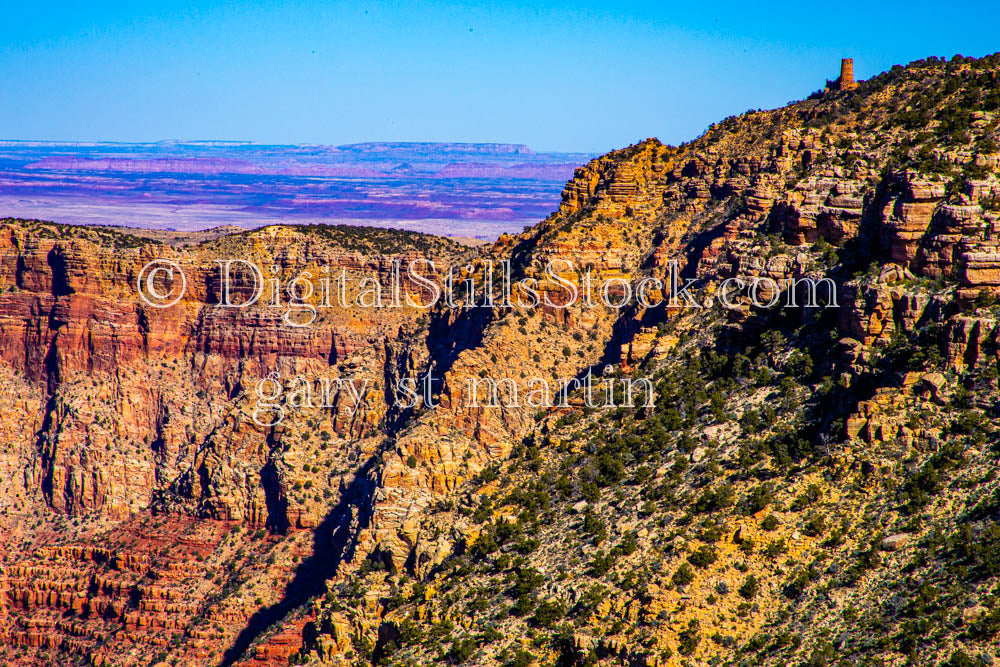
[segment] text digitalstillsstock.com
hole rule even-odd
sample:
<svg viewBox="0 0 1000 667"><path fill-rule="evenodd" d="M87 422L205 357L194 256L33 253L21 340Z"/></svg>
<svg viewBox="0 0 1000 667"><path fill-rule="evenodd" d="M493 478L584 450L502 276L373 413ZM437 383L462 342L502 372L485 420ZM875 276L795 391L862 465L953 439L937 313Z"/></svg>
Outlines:
<svg viewBox="0 0 1000 667"><path fill-rule="evenodd" d="M650 276L629 279L617 276L596 280L590 267L577 267L572 260L552 259L544 268L541 278L525 277L515 281L509 260L495 262L491 260L448 270L439 280L433 260L413 259L404 266L398 259L390 263L387 282L370 275L351 282L345 268L336 273L325 265L313 271L306 270L283 282L276 266L268 278L259 266L245 259L215 260L218 275L219 295L214 307L239 309L255 306L282 311L281 320L290 327L311 326L320 310L335 308L393 309L402 308L430 309L440 304L450 308L545 308L564 309L577 305L618 310L633 306L645 308L703 308L718 304L726 309L738 308L746 300L760 308L838 307L835 282L828 278L816 279L808 277L777 279L765 276L731 277L722 281L711 297L699 298L690 292L698 281L683 276L676 260L669 262L665 278ZM136 280L140 298L150 307L167 308L179 303L186 293L188 279L177 261L157 258L144 265ZM568 279L567 275L579 276L579 283Z"/></svg>
<svg viewBox="0 0 1000 667"><path fill-rule="evenodd" d="M572 260L554 259L546 264L540 278L527 277L514 281L510 261L482 261L438 274L433 260L390 261L387 279L366 275L350 283L345 267L337 273L324 265L282 281L277 265L268 278L259 266L245 259L215 260L219 300L209 306L239 309L255 306L281 311L281 320L290 327L305 327L314 323L320 310L331 308L389 309L400 308L430 309L440 304L449 308L569 308L575 305L621 310L627 307L707 308L716 304L729 309L745 306L747 301L759 308L838 308L836 284L827 277L819 280L806 277L779 280L766 276L728 277L707 298L690 293L698 281L683 277L677 261L669 261L665 277L648 276L630 279L617 276L595 281L591 267L579 269ZM462 389L466 408L565 408L576 403L592 408L649 407L655 404L655 387L649 379L616 376L609 365L598 379L591 372L571 378L493 378L483 375L467 378ZM255 383L251 419L262 427L280 424L289 412L312 408L344 408L352 415L374 392L370 378L282 378L273 373ZM143 266L137 278L138 294L148 306L166 309L182 301L189 283L178 261L157 258ZM434 374L429 370L422 378L405 377L386 389L385 397L401 409L436 408Z"/></svg>

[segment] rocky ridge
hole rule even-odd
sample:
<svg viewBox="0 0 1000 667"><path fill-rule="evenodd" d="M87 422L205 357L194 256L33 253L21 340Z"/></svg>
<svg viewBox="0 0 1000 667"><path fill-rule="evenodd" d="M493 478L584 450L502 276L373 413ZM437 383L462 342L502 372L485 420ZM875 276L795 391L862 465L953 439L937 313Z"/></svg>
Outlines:
<svg viewBox="0 0 1000 667"><path fill-rule="evenodd" d="M354 610L340 599L351 587L333 582L328 586L333 606L316 604L318 619L369 623L369 634L357 636L354 648L393 665L433 661L527 664L532 660L562 664L625 660L639 664L699 663L760 651L753 660L787 661L789 650L822 661L840 649L873 655L890 649L847 633L833 647L828 634L845 621L823 612L820 627L791 623L796 604L813 609L830 595L803 591L823 577L815 562L849 568L854 553L910 551L922 536L954 531L953 517L932 512L919 532L908 514L898 511L898 488L916 489L919 507L930 501L920 475L956 465L939 447L970 447L961 461L971 461L937 505L974 513L980 495L959 490L982 474L988 481L993 453L978 448L992 431L984 419L996 405L997 59L925 61L894 70L849 90L824 94L773 112L752 112L714 126L694 143L672 148L650 139L581 167L566 188L560 211L524 235L501 239L491 252L514 258L523 276L540 276L547 259L577 259L577 270L563 276L583 285L582 266L600 278L668 278L672 261L697 282L697 295L711 305L727 279L828 280L836 287L837 309L761 312L744 297L732 308L547 309L495 313L481 342L479 362L504 365L516 335L558 350L566 333L576 334L576 372L605 365L671 380L664 392L683 379L674 357L720 359L717 363L733 376L737 360L762 378L751 388L708 377L696 381L716 393L696 391L678 421L666 404L653 412L665 423L651 436L641 411L634 416L582 407L506 425L511 445L457 492L418 482L397 483L421 515L375 493L374 522L379 526L370 566L353 576L382 591L379 616ZM436 460L417 447L382 461L402 475L375 479L384 488L399 479L423 479ZM885 624L871 595L901 566L901 555L892 559L850 600L832 608L867 609L869 622ZM717 487L708 481L723 474L724 499L714 511L732 512L733 499L756 510L690 530L699 502L712 510ZM875 521L854 490L870 483L871 469L890 490ZM921 650L966 655L963 642L978 636L943 634ZM541 362L521 357L532 374L564 372L558 353ZM325 662L344 658L320 640L301 654ZM748 471L738 444L753 433L750 449L760 466ZM762 403L780 397L784 425ZM491 459L469 442L475 457L471 471ZM908 457L904 470L885 465L885 457ZM598 346L580 345L586 335L597 330ZM826 522L839 523L833 537L824 536Z"/></svg>

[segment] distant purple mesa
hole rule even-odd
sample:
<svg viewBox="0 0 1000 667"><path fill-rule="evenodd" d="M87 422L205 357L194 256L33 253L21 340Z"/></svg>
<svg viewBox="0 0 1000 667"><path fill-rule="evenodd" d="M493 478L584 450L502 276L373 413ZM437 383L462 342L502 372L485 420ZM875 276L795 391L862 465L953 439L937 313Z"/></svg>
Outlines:
<svg viewBox="0 0 1000 667"><path fill-rule="evenodd" d="M0 217L31 217L61 222L194 230L229 224L251 227L274 223L352 223L399 227L418 231L491 239L544 218L558 205L561 189L576 168L592 156L581 153L539 153L519 144L369 142L342 146L302 145L265 145L239 142L67 143L0 141Z"/></svg>

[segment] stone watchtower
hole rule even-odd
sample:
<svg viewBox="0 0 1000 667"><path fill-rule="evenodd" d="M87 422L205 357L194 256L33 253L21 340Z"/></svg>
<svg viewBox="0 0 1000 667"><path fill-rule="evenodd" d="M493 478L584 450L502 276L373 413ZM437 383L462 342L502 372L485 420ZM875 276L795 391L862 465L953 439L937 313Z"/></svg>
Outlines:
<svg viewBox="0 0 1000 667"><path fill-rule="evenodd" d="M840 76L836 83L836 87L840 90L852 90L857 89L858 85L854 78L853 62L853 58L844 58L841 62L841 69Z"/></svg>

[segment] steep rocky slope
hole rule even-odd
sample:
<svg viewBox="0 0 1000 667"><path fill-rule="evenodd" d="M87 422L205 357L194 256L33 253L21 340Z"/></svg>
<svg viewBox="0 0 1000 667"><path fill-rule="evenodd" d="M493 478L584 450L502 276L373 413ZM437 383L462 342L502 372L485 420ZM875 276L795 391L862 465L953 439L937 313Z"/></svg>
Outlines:
<svg viewBox="0 0 1000 667"><path fill-rule="evenodd" d="M928 62L893 69L849 91L828 91L787 107L725 119L692 143L674 147L649 139L578 168L557 213L525 232L475 251L425 237L355 238L314 229L268 228L180 249L119 235L12 220L3 224L0 309L4 442L0 465L4 561L0 582L0 659L27 665L73 657L111 664L250 662L543 664L878 663L988 662L996 652L996 529L997 299L1000 289L1000 56ZM252 309L219 309L213 260L240 256L287 278L326 265L391 284L391 259L420 256L461 269L478 304L397 309L325 308L311 327L289 327L264 296ZM470 405L471 379L508 379L503 397L528 395L532 381L580 377L589 370L603 380L650 377L658 387L655 407L590 406L579 393L551 410L507 399L498 408ZM297 410L279 425L261 426L251 419L256 381L270 374L368 380L362 405L342 390L328 406ZM175 307L150 308L134 292L141 265L156 257L184 266L190 289ZM645 278L670 283L673 266L694 302L665 303L669 290L651 290L648 304L570 303L567 285L606 284L616 300ZM826 280L816 307L788 307L789 289L764 308L726 279ZM487 271L505 260L548 304L483 306ZM396 386L432 375L430 400L403 409ZM802 282L790 290L801 304L808 297Z"/></svg>
<svg viewBox="0 0 1000 667"><path fill-rule="evenodd" d="M773 662L988 661L995 651L993 504L997 404L998 182L998 57L981 60L924 61L880 75L854 91L828 92L787 108L726 119L693 143L673 148L651 139L591 162L567 185L560 211L533 229L495 245L495 257L513 257L522 275L537 276L548 259L569 258L606 279L667 278L674 259L704 308L542 309L495 313L464 371L461 354L450 372L471 373L477 363L507 370L515 339L528 343L517 377L566 375L564 364L657 379L659 400L654 410L593 408L580 396L569 406L506 425L512 447L454 493L398 492L403 497L435 496L418 518L401 517L397 506L375 500L373 510L393 559L376 551L358 573L330 582L301 659L351 663L360 654L392 665L443 662L530 664ZM744 293L720 305L727 278L832 281L838 307L799 308L754 306ZM417 447L383 456L383 467L419 481L437 462ZM411 473L402 467L408 452L416 463Z"/></svg>

